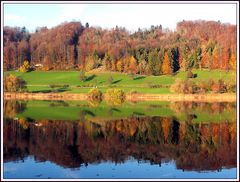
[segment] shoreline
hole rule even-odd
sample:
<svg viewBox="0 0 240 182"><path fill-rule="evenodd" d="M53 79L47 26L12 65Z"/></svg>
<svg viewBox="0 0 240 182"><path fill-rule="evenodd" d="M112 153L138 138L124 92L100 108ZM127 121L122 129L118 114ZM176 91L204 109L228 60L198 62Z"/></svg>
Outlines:
<svg viewBox="0 0 240 182"><path fill-rule="evenodd" d="M126 94L126 101L176 101L197 102L235 102L237 101L236 94L231 93L215 94L145 94L137 93L135 94ZM81 101L88 100L88 94L82 93L76 93L78 94L70 93L20 93L6 92L2 95L4 96L4 100L70 100L77 100Z"/></svg>

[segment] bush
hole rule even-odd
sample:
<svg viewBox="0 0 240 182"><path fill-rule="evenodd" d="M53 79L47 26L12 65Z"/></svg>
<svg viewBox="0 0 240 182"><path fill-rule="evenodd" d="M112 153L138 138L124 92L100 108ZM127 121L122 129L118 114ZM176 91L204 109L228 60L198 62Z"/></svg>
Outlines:
<svg viewBox="0 0 240 182"><path fill-rule="evenodd" d="M193 78L194 76L191 70L188 70L187 74L187 78Z"/></svg>
<svg viewBox="0 0 240 182"><path fill-rule="evenodd" d="M152 86L153 85L151 81L146 81L146 87L151 88Z"/></svg>
<svg viewBox="0 0 240 182"><path fill-rule="evenodd" d="M189 80L184 80L176 79L176 81L175 83L171 85L170 90L172 92L188 94L193 93L206 93L210 91L211 91L214 93L221 93L232 92L236 92L236 84L235 82L231 82L227 84L221 79L215 82L211 79L209 79L207 83L203 81L197 84Z"/></svg>
<svg viewBox="0 0 240 182"><path fill-rule="evenodd" d="M10 92L14 92L21 91L19 92L26 91L26 87L27 89L26 84L27 84L26 81L19 77L13 76L15 75L10 74L10 75L5 77L4 80L4 91Z"/></svg>
<svg viewBox="0 0 240 182"><path fill-rule="evenodd" d="M131 94L137 94L139 92L135 90L132 90L128 93Z"/></svg>
<svg viewBox="0 0 240 182"><path fill-rule="evenodd" d="M93 101L97 101L101 102L102 100L102 93L99 89L95 88L91 89L88 93L88 95L89 99Z"/></svg>
<svg viewBox="0 0 240 182"><path fill-rule="evenodd" d="M24 73L30 71L30 65L28 61L26 59L23 64L19 69L20 72Z"/></svg>
<svg viewBox="0 0 240 182"><path fill-rule="evenodd" d="M213 79L209 79L207 84L208 86L208 90L211 90L212 89L212 85L216 83L214 81Z"/></svg>
<svg viewBox="0 0 240 182"><path fill-rule="evenodd" d="M171 85L170 90L172 92L187 94L192 94L197 92L197 87L191 80L185 79L187 80L176 79L175 83Z"/></svg>
<svg viewBox="0 0 240 182"><path fill-rule="evenodd" d="M115 105L119 105L123 103L125 100L125 94L123 90L119 89L108 89L105 95L105 99L111 104Z"/></svg>
<svg viewBox="0 0 240 182"><path fill-rule="evenodd" d="M64 90L68 88L70 86L68 85L55 84L51 84L48 86L52 89L54 89L53 92L61 91L60 90L60 89L64 89Z"/></svg>
<svg viewBox="0 0 240 182"><path fill-rule="evenodd" d="M70 86L68 85L55 84L50 84L49 87L54 88L60 87L64 88L68 88Z"/></svg>
<svg viewBox="0 0 240 182"><path fill-rule="evenodd" d="M136 74L132 73L130 74L129 75L132 80L136 80L134 79L138 76Z"/></svg>
<svg viewBox="0 0 240 182"><path fill-rule="evenodd" d="M227 88L223 80L221 79L219 79L218 82L215 83L215 81L211 86L211 90L215 93L225 93L227 90Z"/></svg>
<svg viewBox="0 0 240 182"><path fill-rule="evenodd" d="M76 87L84 87L82 88L87 87L96 87L96 85L91 83L87 83L89 84L79 85Z"/></svg>
<svg viewBox="0 0 240 182"><path fill-rule="evenodd" d="M236 88L237 90L236 83L230 83L232 82L226 84L226 92L232 93L236 93Z"/></svg>
<svg viewBox="0 0 240 182"><path fill-rule="evenodd" d="M196 92L201 93L206 93L210 90L207 82L202 81L196 86L198 87L198 91Z"/></svg>
<svg viewBox="0 0 240 182"><path fill-rule="evenodd" d="M148 86L151 88L166 88L167 86L168 85L157 84L153 84Z"/></svg>
<svg viewBox="0 0 240 182"><path fill-rule="evenodd" d="M37 69L44 71L48 71L53 70L53 67L45 66L44 66Z"/></svg>

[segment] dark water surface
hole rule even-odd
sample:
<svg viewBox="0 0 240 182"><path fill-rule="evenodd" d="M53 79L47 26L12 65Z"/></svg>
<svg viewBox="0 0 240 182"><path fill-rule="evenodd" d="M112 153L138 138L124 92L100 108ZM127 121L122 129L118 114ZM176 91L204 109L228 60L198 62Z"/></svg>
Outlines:
<svg viewBox="0 0 240 182"><path fill-rule="evenodd" d="M26 102L14 101L4 101L3 140L3 149L4 165L3 174L5 179L34 178L40 179L57 178L88 178L92 179L99 178L151 178L162 179L185 178L197 179L210 178L217 179L221 178L235 179L237 174L237 142L236 103L179 103L158 102L136 103L125 103L119 106L108 105L104 103L99 105L83 102L30 101Z"/></svg>

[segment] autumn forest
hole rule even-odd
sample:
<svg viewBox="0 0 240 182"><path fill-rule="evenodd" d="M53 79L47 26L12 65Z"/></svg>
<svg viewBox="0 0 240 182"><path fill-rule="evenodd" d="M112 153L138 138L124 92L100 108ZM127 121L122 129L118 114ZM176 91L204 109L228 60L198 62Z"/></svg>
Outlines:
<svg viewBox="0 0 240 182"><path fill-rule="evenodd" d="M106 70L128 73L150 75L159 75L174 74L177 70L200 69L218 69L225 70L236 69L236 25L226 24L213 21L184 21L177 23L175 32L164 28L161 25L153 26L147 29L138 29L138 31L131 33L123 27L117 27L110 29L103 29L99 27L92 27L87 22L84 26L79 22L67 22L50 29L46 27L40 27L36 29L34 33L29 33L25 27L4 27L3 33L4 43L4 70L14 70L19 68L25 60L29 61L31 66L41 65L41 70L78 70L83 69L87 71L102 67Z"/></svg>

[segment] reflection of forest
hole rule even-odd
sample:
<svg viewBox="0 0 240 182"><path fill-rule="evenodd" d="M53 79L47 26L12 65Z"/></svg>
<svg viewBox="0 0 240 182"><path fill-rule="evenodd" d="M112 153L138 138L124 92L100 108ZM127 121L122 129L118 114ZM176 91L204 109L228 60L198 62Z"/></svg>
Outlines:
<svg viewBox="0 0 240 182"><path fill-rule="evenodd" d="M33 155L37 161L43 161L48 160L64 167L74 168L91 163L97 163L106 160L118 163L124 162L130 155L138 160L145 160L149 161L153 164L159 164L164 161L171 160L175 160L178 169L191 170L218 170L224 167L236 167L236 157L237 153L236 142L236 121L222 121L218 123L194 123L191 116L184 122L179 122L173 117L130 117L127 119L118 119L110 121L104 121L98 122L88 121L82 122L76 121L72 122L66 121L37 120L23 119L15 119L5 118L3 126L4 138L4 162L19 160L29 155Z"/></svg>
<svg viewBox="0 0 240 182"><path fill-rule="evenodd" d="M234 102L217 102L213 103L201 102L172 102L170 106L173 111L175 111L175 113L189 113L190 110L190 112L193 110L202 111L210 113L218 113L220 114L224 112L225 111L229 112L234 112L235 109L236 111L236 103Z"/></svg>

